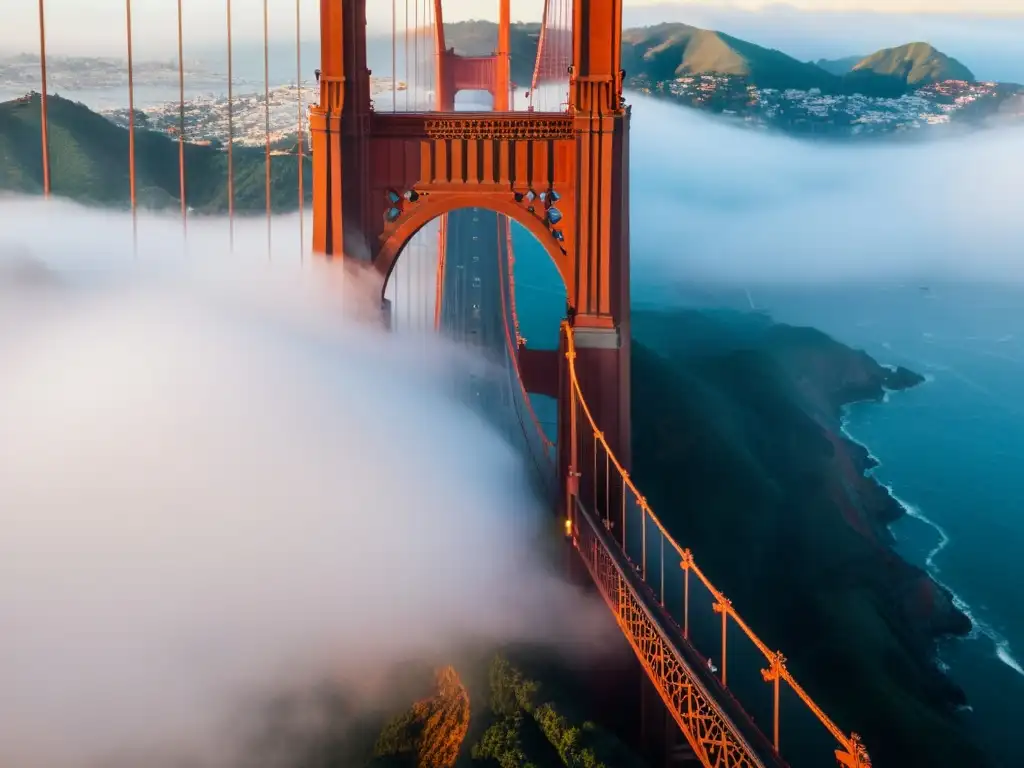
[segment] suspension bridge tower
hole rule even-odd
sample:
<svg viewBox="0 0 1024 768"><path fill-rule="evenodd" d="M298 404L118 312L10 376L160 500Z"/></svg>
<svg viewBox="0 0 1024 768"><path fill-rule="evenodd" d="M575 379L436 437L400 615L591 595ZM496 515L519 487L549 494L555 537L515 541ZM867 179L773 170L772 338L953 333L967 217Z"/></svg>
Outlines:
<svg viewBox="0 0 1024 768"><path fill-rule="evenodd" d="M572 37L566 108L556 112L510 111L509 0L500 0L499 44L493 57L461 57L445 45L442 0L433 0L436 77L433 110L417 112L373 110L367 61L366 0L321 0L321 69L319 103L309 110L313 152L313 250L328 259L358 259L372 264L387 281L404 247L425 224L460 208L483 207L510 218L529 230L548 252L564 282L567 294L567 321L573 330L576 375L589 409L615 454L627 465L630 457L628 156L629 112L622 97L621 42L622 0L571 0ZM561 354L532 355L525 381L559 395L560 436L571 432L565 338ZM495 100L494 112L453 112L455 92L467 88L491 90ZM569 439L558 440L562 477L573 477Z"/></svg>

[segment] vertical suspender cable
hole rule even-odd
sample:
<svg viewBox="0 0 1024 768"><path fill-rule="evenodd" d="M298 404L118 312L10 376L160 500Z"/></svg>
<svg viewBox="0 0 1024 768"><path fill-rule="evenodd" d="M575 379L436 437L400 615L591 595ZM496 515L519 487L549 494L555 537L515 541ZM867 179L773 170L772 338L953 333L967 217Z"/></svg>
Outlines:
<svg viewBox="0 0 1024 768"><path fill-rule="evenodd" d="M227 169L228 175L227 184L229 230L229 247L233 252L234 244L234 177L233 154L233 61L232 38L232 13L231 0L226 0L227 48L227 107L228 129L227 156Z"/></svg>
<svg viewBox="0 0 1024 768"><path fill-rule="evenodd" d="M538 36L538 44L535 59L529 94L528 107L528 111L533 111L535 98L539 101L536 92L541 80L541 57L545 45L548 32L549 6L550 0L544 0L541 25Z"/></svg>
<svg viewBox="0 0 1024 768"><path fill-rule="evenodd" d="M559 85L563 81L564 71L561 70L560 66L564 60L565 36L566 23L565 4L561 0L557 0L558 4L558 44L555 51L556 57L553 61L553 80L555 76ZM559 95L559 103L556 109L561 106L561 98Z"/></svg>
<svg viewBox="0 0 1024 768"><path fill-rule="evenodd" d="M132 225L133 256L137 258L138 238L137 205L135 122L134 82L133 65L133 38L132 15L132 0L126 0L126 36L129 115L129 184Z"/></svg>
<svg viewBox="0 0 1024 768"><path fill-rule="evenodd" d="M421 86L425 93L429 92L430 74L431 65L435 63L434 61L428 54L430 42L434 36L430 21L430 14L431 0L420 0L423 4L422 14L423 40L421 50L421 68L422 73Z"/></svg>
<svg viewBox="0 0 1024 768"><path fill-rule="evenodd" d="M413 263L416 259L416 243L417 237L415 233L414 235L402 250L401 270L406 276L406 304L407 326L415 331L416 318L412 311L413 303ZM392 0L391 10L392 18L394 17L394 4ZM397 290L397 281L394 286ZM392 37L392 46L394 41Z"/></svg>
<svg viewBox="0 0 1024 768"><path fill-rule="evenodd" d="M573 58L573 31L574 27L573 10L570 4L566 2L565 5L566 27L565 44L565 51L563 61L562 75L565 79L565 108L567 111L570 98L570 94L568 86L568 69L572 62Z"/></svg>
<svg viewBox="0 0 1024 768"><path fill-rule="evenodd" d="M409 63L409 49L410 45L409 36L409 0L404 0L404 9L405 13L404 24L404 47L403 51L405 68L405 76L404 80L405 88L405 111L409 112L409 91L410 87L409 80L409 74L410 70Z"/></svg>
<svg viewBox="0 0 1024 768"><path fill-rule="evenodd" d="M436 44L431 44L434 51L434 57L431 59L428 76L431 90L436 89L437 85L435 81L436 79L436 59L439 54L437 50ZM431 20L431 28L436 29L437 22L435 9L432 3L429 6L429 12ZM432 34L432 39L435 39Z"/></svg>
<svg viewBox="0 0 1024 768"><path fill-rule="evenodd" d="M45 16L45 0L39 0L38 5L40 44L40 70L41 78L40 111L42 157L43 171L43 195L48 198L51 193L51 184L48 133L47 86Z"/></svg>
<svg viewBox="0 0 1024 768"><path fill-rule="evenodd" d="M271 160L269 82L269 0L263 0L264 83L265 163L265 198L267 225L267 252L268 260L272 259L271 244L272 209L271 202Z"/></svg>
<svg viewBox="0 0 1024 768"><path fill-rule="evenodd" d="M420 66L419 57L421 29L419 19L419 8L421 0L415 0L414 11L414 26L415 31L413 45L413 80L416 85L416 99L419 100L419 72ZM416 109L418 112L420 108L417 102Z"/></svg>
<svg viewBox="0 0 1024 768"><path fill-rule="evenodd" d="M559 61L560 65L559 78L561 82L565 82L565 93L564 105L567 110L569 100L567 62L571 60L571 54L573 21L571 15L571 9L568 3L562 0L562 13L564 30L562 37L563 41ZM561 102L559 111L563 111Z"/></svg>
<svg viewBox="0 0 1024 768"><path fill-rule="evenodd" d="M183 233L187 231L187 215L185 169L185 113L183 51L183 17L182 0L177 0L178 67L179 71L179 188L181 207Z"/></svg>
<svg viewBox="0 0 1024 768"><path fill-rule="evenodd" d="M431 0L419 0L423 3L422 14L423 41L420 53L421 70L422 72L421 87L425 93L429 91L429 86L430 76L429 71L431 66L434 62L428 55L430 40L434 36L430 24L429 10L431 5Z"/></svg>
<svg viewBox="0 0 1024 768"><path fill-rule="evenodd" d="M397 0L392 0L391 6L392 26L392 104L392 112L397 112Z"/></svg>
<svg viewBox="0 0 1024 768"><path fill-rule="evenodd" d="M302 80L301 39L301 0L296 0L296 71L297 103L297 119L298 123L297 134L298 183L300 263L304 262L304 145Z"/></svg>

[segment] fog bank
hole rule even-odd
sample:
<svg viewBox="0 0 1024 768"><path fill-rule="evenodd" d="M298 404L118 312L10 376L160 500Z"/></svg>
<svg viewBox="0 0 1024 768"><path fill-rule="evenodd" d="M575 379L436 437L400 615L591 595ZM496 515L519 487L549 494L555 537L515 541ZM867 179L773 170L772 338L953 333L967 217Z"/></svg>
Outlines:
<svg viewBox="0 0 1024 768"><path fill-rule="evenodd" d="M563 583L539 555L538 530L548 510L529 494L521 455L452 396L455 382L480 363L438 339L389 335L364 321L380 286L317 267L298 269L296 219L275 221L273 261L266 261L264 221L238 222L235 254L227 252L224 222L192 220L184 250L173 219L143 219L138 258L132 258L130 221L126 215L88 212L68 204L5 200L11 218L0 242L0 612L0 764L14 768L72 768L186 761L199 766L227 764L237 748L227 724L266 695L327 680L350 685L370 699L390 668L402 661L452 654L469 642L539 641L578 652L602 642L603 610Z"/></svg>
<svg viewBox="0 0 1024 768"><path fill-rule="evenodd" d="M667 278L782 282L935 277L1001 280L1024 280L1024 238L1020 176L1024 163L1024 128L989 130L954 139L916 142L831 143L802 140L742 128L670 103L630 94L633 111L631 142L631 238L635 280L657 282Z"/></svg>

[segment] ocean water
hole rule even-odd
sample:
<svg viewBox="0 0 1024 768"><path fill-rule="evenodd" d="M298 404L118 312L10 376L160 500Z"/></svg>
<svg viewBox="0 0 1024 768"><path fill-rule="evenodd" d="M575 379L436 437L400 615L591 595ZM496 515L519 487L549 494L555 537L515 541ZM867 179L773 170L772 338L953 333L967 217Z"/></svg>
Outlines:
<svg viewBox="0 0 1024 768"><path fill-rule="evenodd" d="M909 391L889 394L884 404L855 404L847 412L847 432L868 448L881 464L873 472L907 508L910 515L892 526L900 553L926 569L953 593L976 625L970 638L942 643L938 657L969 697L971 720L993 756L1008 768L1022 764L1013 741L1024 714L1024 406L1024 288L985 284L881 284L827 288L751 289L751 299L779 321L816 326L848 344L865 349L881 363L906 366L926 376L927 382Z"/></svg>
<svg viewBox="0 0 1024 768"><path fill-rule="evenodd" d="M1006 768L1023 766L1014 738L1024 719L1024 284L863 280L819 285L807 281L816 263L857 264L848 274L882 273L901 254L937 254L958 263L972 251L981 272L1004 251L1016 263L1024 252L1011 253L1019 238L996 213L999 203L971 197L984 188L979 178L934 179L960 195L947 217L967 216L977 223L965 234L933 224L945 208L939 186L927 206L909 204L893 192L892 179L927 158L937 168L956 167L960 157L926 147L904 156L882 150L859 157L846 153L812 155L801 143L712 129L685 112L633 96L631 159L632 300L634 307L678 306L767 310L777 321L817 327L850 346L864 349L882 364L907 366L927 377L920 387L887 396L885 403L855 404L846 410L846 430L881 462L873 472L909 512L892 527L898 551L951 590L976 627L969 638L941 642L938 660L966 693L970 707L964 714L995 761ZM558 274L531 234L515 229L516 285L521 331L533 346L554 348L566 294ZM711 284L694 276L718 263L729 265L730 284ZM799 264L800 286L766 285L757 276L773 278ZM537 398L541 421L554 422L554 405ZM860 217L873 222L873 228L843 228ZM994 190L1001 188L995 166L987 166ZM980 167L993 159L980 154L972 161ZM838 165L821 168L814 163L838 159ZM883 204L859 206L879 196ZM904 239L914 247L895 248Z"/></svg>
<svg viewBox="0 0 1024 768"><path fill-rule="evenodd" d="M951 591L976 625L970 638L940 643L939 660L968 695L970 710L964 713L999 764L1011 768L1021 765L1012 739L1024 715L1024 400L1024 288L979 284L869 283L839 286L759 287L684 286L656 283L641 271L633 276L633 306L678 306L767 310L777 321L817 327L843 342L866 351L882 364L903 365L926 376L926 383L908 391L888 394L884 403L853 404L846 411L846 430L852 438L864 444L881 464L873 472L910 513L892 527L898 552L923 567ZM556 271L530 234L516 227L516 289L521 331L533 347L553 348L557 343L557 326L564 312L565 293ZM537 397L541 421L553 424L554 404Z"/></svg>

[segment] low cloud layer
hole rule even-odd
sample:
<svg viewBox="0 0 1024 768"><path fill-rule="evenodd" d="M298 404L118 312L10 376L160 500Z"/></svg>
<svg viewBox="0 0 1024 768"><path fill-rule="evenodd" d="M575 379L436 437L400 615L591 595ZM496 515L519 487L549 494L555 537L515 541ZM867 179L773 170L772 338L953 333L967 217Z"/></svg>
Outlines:
<svg viewBox="0 0 1024 768"><path fill-rule="evenodd" d="M633 114L631 144L632 258L637 281L669 278L792 282L933 276L960 279L1024 280L1024 234L1020 177L1024 162L1024 128L983 131L952 140L839 144L801 140L749 130L667 103L632 94Z"/></svg>
<svg viewBox="0 0 1024 768"><path fill-rule="evenodd" d="M238 241L253 246L232 256L212 223L193 222L186 250L172 235L177 222L145 219L137 259L132 258L128 219L53 203L4 201L5 211L17 210L0 243L0 623L0 764L14 768L85 768L141 754L217 766L233 748L224 726L258 694L328 680L357 686L365 696L396 662L450 653L468 643L526 640L587 649L600 642L603 610L558 579L540 554L539 529L548 510L527 492L526 466L516 450L452 396L453 383L477 362L436 339L395 337L351 318L351 304L363 301L365 286L339 285L335 271L285 264L285 242L295 243L294 222L276 223L277 260L266 266L262 221L238 224Z"/></svg>

